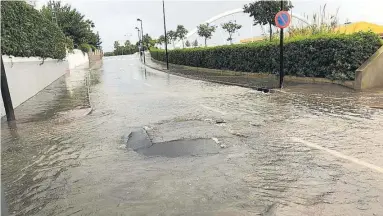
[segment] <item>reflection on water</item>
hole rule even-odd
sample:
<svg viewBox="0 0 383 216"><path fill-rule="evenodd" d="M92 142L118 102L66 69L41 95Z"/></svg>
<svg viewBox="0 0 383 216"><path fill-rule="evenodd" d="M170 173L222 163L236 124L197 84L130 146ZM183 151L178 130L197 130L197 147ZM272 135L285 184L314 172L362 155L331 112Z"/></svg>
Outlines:
<svg viewBox="0 0 383 216"><path fill-rule="evenodd" d="M382 141L383 110L369 108L372 103L382 102L382 94L374 92L359 93L340 90L336 87L328 86L319 92L307 86L297 86L287 89L285 93L266 94L248 89L186 79L163 73L142 66L137 55L105 58L103 64L89 71L77 71L61 78L15 110L17 122L11 126L2 121L2 178L10 213L16 215L123 215L127 213L134 215L162 214L217 215L356 215L378 215L383 209L381 202L383 191L381 176L364 168L351 164L292 141L292 137L299 137L322 146L382 167L383 146ZM121 137L145 126L152 142L166 144L164 149L159 145L145 156L126 149ZM209 139L209 149L214 149L214 154L197 154L172 158L160 156L172 152L163 150L183 139L190 140ZM182 142L184 149L190 149L188 143ZM218 140L219 145L211 142L213 137ZM217 120L226 122L216 125Z"/></svg>

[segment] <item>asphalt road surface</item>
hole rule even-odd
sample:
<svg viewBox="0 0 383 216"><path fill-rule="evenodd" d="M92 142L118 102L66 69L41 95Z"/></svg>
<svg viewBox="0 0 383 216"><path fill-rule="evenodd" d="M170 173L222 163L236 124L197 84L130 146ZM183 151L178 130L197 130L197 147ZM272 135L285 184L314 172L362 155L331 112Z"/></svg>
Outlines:
<svg viewBox="0 0 383 216"><path fill-rule="evenodd" d="M383 215L383 110L369 107L382 100L383 94L379 92L356 93L336 86L293 87L282 92L267 94L240 87L223 85L174 76L145 67L141 64L137 55L104 58L102 65L89 71L77 70L61 78L15 110L17 124L7 125L3 118L1 132L2 180L10 215L17 215L293 215ZM142 130L153 145L148 151L137 151L127 148L131 133Z"/></svg>

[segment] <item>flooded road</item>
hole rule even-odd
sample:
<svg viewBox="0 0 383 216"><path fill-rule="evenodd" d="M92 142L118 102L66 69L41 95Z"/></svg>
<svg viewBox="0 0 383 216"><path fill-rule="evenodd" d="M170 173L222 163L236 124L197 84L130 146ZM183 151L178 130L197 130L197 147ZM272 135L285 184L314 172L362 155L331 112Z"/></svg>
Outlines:
<svg viewBox="0 0 383 216"><path fill-rule="evenodd" d="M2 164L2 183L11 215L383 215L383 110L369 107L383 102L383 92L356 93L332 86L319 87L315 89L299 86L289 88L282 92L266 94L245 88L217 84L174 76L145 67L140 63L137 55L104 58L102 65L89 71L77 70L63 77L15 110L17 123L9 126L3 119L1 128ZM130 133L143 129L154 146L143 154L128 148L126 144ZM189 155L178 149L178 143L184 149L189 149L188 145L197 145ZM168 153L177 151L178 155Z"/></svg>

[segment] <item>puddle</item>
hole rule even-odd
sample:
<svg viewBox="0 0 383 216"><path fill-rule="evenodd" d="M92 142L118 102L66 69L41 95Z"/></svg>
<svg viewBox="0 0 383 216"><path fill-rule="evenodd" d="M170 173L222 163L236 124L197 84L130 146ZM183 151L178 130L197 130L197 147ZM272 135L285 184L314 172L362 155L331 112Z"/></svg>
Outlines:
<svg viewBox="0 0 383 216"><path fill-rule="evenodd" d="M152 143L145 130L141 128L140 130L134 131L129 134L127 142L127 148L131 149L137 152L146 156L160 156L169 157L194 156L213 154L217 154L219 150L219 147L214 140L210 139L186 139L155 143Z"/></svg>
<svg viewBox="0 0 383 216"><path fill-rule="evenodd" d="M178 140L153 144L150 148L142 148L136 151L142 154L148 156L160 156L171 157L192 156L196 156L212 154L217 154L219 149L216 143L211 139L194 139L190 140Z"/></svg>

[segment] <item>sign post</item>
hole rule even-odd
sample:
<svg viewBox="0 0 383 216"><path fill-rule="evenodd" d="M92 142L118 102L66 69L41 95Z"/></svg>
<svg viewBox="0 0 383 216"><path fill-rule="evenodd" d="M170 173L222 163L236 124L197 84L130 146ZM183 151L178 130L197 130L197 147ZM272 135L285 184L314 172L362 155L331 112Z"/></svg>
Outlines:
<svg viewBox="0 0 383 216"><path fill-rule="evenodd" d="M284 29L285 28L289 26L291 19L291 18L290 14L286 11L282 11L283 7L283 1L281 1L281 11L276 14L275 18L275 22L276 26L280 28L280 75L280 83L279 87L282 88L283 86L284 70L283 49Z"/></svg>

